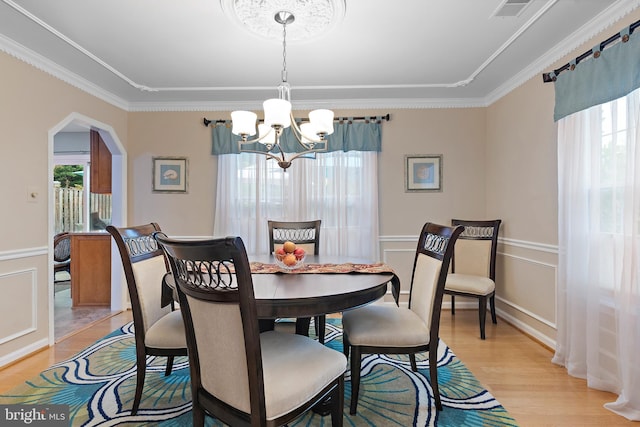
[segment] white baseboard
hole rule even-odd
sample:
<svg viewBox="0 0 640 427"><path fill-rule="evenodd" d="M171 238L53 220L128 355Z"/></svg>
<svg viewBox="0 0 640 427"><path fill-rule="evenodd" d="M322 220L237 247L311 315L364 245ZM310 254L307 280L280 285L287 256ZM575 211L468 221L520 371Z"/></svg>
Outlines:
<svg viewBox="0 0 640 427"><path fill-rule="evenodd" d="M14 352L8 354L0 358L0 368L27 356L49 346L48 338L44 338L18 350Z"/></svg>

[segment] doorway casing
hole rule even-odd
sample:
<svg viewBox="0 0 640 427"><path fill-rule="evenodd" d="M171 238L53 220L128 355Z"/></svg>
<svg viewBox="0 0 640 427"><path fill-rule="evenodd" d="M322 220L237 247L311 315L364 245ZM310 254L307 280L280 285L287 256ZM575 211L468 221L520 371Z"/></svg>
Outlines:
<svg viewBox="0 0 640 427"><path fill-rule="evenodd" d="M84 128L97 130L112 154L112 224L119 226L126 226L127 198L126 182L127 184L126 152L114 129L108 125L78 113L72 113L51 129L48 134L48 176L53 177L54 159L54 136L70 125ZM112 241L111 250L111 311L123 311L126 306L126 295L123 291L123 278L124 274L119 260L120 256L116 246ZM53 186L49 184L48 189L48 277L53 278L53 246L54 222L54 201ZM54 286L52 280L48 280L49 287L48 291L49 313L49 345L53 345L55 341L54 326Z"/></svg>

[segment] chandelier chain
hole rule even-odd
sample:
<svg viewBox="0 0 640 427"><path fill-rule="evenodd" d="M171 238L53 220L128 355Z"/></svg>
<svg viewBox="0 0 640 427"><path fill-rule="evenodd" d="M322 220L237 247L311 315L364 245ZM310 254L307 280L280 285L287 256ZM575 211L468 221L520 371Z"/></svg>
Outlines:
<svg viewBox="0 0 640 427"><path fill-rule="evenodd" d="M286 59L286 23L283 23L283 61L282 80L283 82L287 82L287 78Z"/></svg>

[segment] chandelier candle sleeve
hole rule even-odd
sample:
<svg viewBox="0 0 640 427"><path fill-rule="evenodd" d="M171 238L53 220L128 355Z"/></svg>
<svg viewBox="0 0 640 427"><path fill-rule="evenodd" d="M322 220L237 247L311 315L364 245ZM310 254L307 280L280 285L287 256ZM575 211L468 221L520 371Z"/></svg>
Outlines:
<svg viewBox="0 0 640 427"><path fill-rule="evenodd" d="M256 131L256 124L257 116L255 113L248 111L235 111L231 113L232 121L232 133L237 135L244 136L242 135L251 136L255 135Z"/></svg>

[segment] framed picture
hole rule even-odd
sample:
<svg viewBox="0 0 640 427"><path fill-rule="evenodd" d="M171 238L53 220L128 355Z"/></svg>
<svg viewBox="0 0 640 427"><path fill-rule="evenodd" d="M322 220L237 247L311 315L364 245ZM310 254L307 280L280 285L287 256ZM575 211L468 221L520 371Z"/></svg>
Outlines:
<svg viewBox="0 0 640 427"><path fill-rule="evenodd" d="M442 155L405 155L405 192L442 192Z"/></svg>
<svg viewBox="0 0 640 427"><path fill-rule="evenodd" d="M160 193L187 193L187 174L188 160L184 157L153 157L152 177L153 183L152 188L153 192Z"/></svg>

